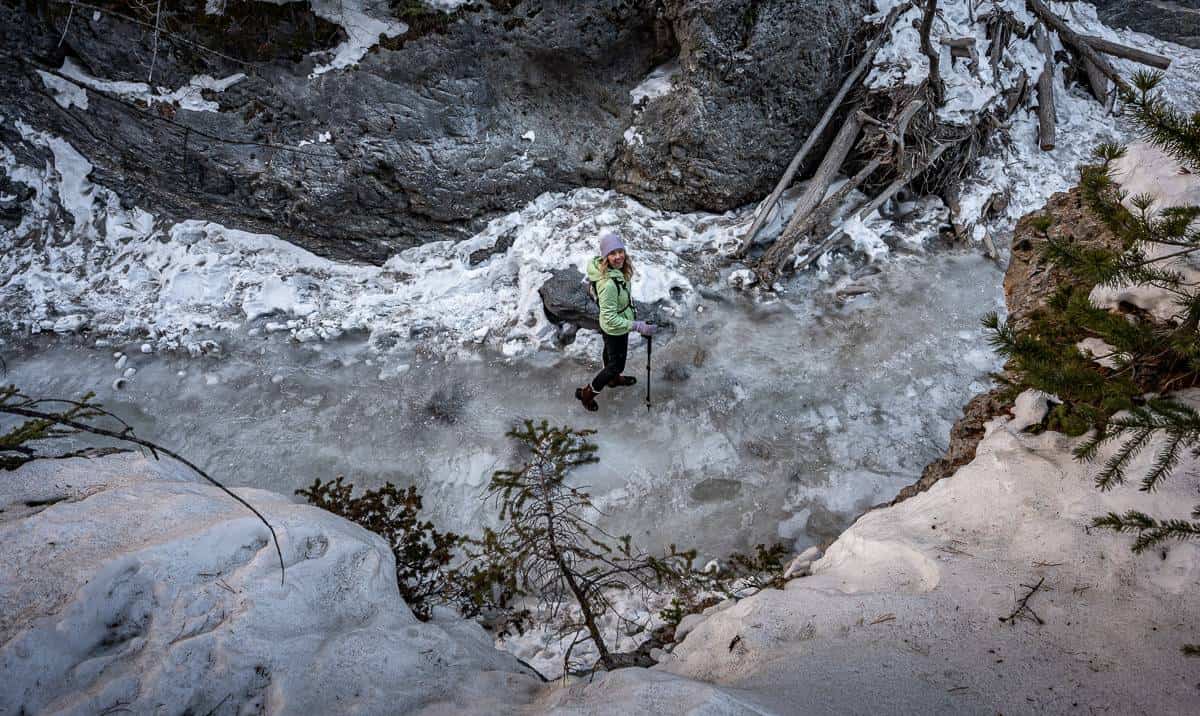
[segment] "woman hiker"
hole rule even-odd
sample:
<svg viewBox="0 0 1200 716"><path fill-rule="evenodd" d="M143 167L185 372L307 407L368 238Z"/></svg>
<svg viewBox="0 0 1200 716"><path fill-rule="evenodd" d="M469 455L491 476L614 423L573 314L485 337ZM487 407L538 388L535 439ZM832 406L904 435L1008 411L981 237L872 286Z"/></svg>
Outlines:
<svg viewBox="0 0 1200 716"><path fill-rule="evenodd" d="M594 289L599 309L599 322L603 337L603 368L588 384L576 389L575 395L589 412L598 410L596 395L606 387L620 387L633 385L637 382L635 377L620 375L626 364L629 332L633 330L644 336L653 336L658 330L654 324L636 320L631 297L631 281L634 271L632 263L626 253L624 244L618 235L609 232L600 238L600 255L590 261L587 268L587 278Z"/></svg>

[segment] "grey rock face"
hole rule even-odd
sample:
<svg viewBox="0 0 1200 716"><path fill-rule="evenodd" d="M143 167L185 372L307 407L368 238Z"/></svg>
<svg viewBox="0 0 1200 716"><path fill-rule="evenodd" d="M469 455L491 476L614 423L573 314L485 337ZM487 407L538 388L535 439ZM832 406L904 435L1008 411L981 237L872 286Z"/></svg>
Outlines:
<svg viewBox="0 0 1200 716"><path fill-rule="evenodd" d="M598 308L586 293L583 274L574 269L562 269L554 273L539 290L545 312L548 318L555 323L568 323L593 330L599 331ZM659 304L647 304L634 300L634 309L638 320L643 320L665 326L669 324Z"/></svg>
<svg viewBox="0 0 1200 716"><path fill-rule="evenodd" d="M871 5L863 0L675 0L666 4L680 49L679 72L673 92L647 101L634 122L630 140L622 147L612 170L613 187L670 210L727 210L759 198L771 189L838 87L854 50L848 44Z"/></svg>
<svg viewBox="0 0 1200 716"><path fill-rule="evenodd" d="M96 78L146 82L155 43L152 27L106 12L76 12L67 26L68 5L18 3L0 4L0 19L10 39L0 61L0 113L66 138L95 165L93 179L115 190L125 200L172 219L207 218L237 228L276 234L324 256L379 263L399 250L422 243L471 236L492 218L519 207L545 191L614 186L659 206L723 210L764 193L820 111L866 1L727 0L496 0L468 5L449 16L375 2L375 12L390 12L410 24L409 33L382 41L353 68L308 77L345 36L340 28L313 15L306 3L229 2L224 17L205 16L203 0L168 2L170 31L158 37L153 85L176 88L201 72L219 78L241 71L247 78L209 99L221 105L217 114L115 99L88 90L89 109L60 108L35 71L58 69L68 56ZM646 106L635 120L629 92L653 69L681 52L680 88ZM21 160L41 161L6 122L0 138ZM632 123L647 140L634 151L622 137ZM329 142L298 146L328 132Z"/></svg>
<svg viewBox="0 0 1200 716"><path fill-rule="evenodd" d="M221 113L172 112L109 100L89 90L89 110L59 108L34 70L57 68L68 55L96 77L145 82L152 31L114 16L76 13L60 48L66 16L0 5L0 19L18 46L12 49L38 64L23 64L11 57L0 59L8 78L0 102L0 112L68 138L97 167L93 177L134 202L175 219L205 217L241 228L275 233L326 256L381 262L397 250L429 241L470 236L492 217L522 205L544 191L606 184L607 164L631 114L627 91L674 48L657 36L655 4L608 0L579 5L565 0L529 1L508 12L482 4L447 18L435 13L432 27L419 27L414 19L409 33L373 49L356 68L309 77L318 57L275 57L246 66L163 36L153 83L177 88L198 72L220 77L243 71L248 77L217 96ZM245 48L225 46L217 35L201 38L222 55L245 57ZM281 25L271 43L303 42L309 36ZM200 0L180 9L180 23L204 11ZM331 142L296 146L329 131ZM322 47L337 45L335 34Z"/></svg>
<svg viewBox="0 0 1200 716"><path fill-rule="evenodd" d="M1097 7L1099 18L1113 27L1126 27L1186 46L1200 48L1200 0L1088 0Z"/></svg>

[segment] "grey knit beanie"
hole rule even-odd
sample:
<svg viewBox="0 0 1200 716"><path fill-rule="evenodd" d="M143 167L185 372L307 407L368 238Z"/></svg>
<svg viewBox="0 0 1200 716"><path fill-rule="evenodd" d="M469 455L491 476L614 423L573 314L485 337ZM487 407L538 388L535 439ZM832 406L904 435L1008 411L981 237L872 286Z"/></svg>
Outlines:
<svg viewBox="0 0 1200 716"><path fill-rule="evenodd" d="M601 237L599 246L601 258L605 258L612 252L619 249L625 249L625 246L620 236L615 233L607 233Z"/></svg>

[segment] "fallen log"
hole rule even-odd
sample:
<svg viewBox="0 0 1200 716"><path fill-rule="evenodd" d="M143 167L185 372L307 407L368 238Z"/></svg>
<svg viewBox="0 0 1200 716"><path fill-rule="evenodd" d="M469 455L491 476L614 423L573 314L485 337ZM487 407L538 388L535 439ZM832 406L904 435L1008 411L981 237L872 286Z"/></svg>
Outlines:
<svg viewBox="0 0 1200 716"><path fill-rule="evenodd" d="M921 51L927 57L929 68L928 85L930 89L935 107L944 104L944 84L940 74L939 59L940 53L933 48L931 40L932 25L937 11L937 0L926 0L919 33Z"/></svg>
<svg viewBox="0 0 1200 716"><path fill-rule="evenodd" d="M954 57L970 59L974 60L975 38L971 37L951 38L944 37L939 39L940 44L944 45L951 48L951 56Z"/></svg>
<svg viewBox="0 0 1200 716"><path fill-rule="evenodd" d="M791 235L821 202L853 146L862 128L863 120L860 112L853 112L844 123L798 202L791 218L779 236Z"/></svg>
<svg viewBox="0 0 1200 716"><path fill-rule="evenodd" d="M1126 59L1162 70L1169 69L1171 62L1169 58L1108 40L1103 38L1092 36L1081 36L1082 40L1092 48L1102 53Z"/></svg>
<svg viewBox="0 0 1200 716"><path fill-rule="evenodd" d="M847 77L816 126L810 133L804 144L792 159L780 181L760 207L759 213L734 255L741 256L748 250L757 234L766 222L782 193L790 184L799 168L829 123L841 103L862 74L870 64L884 39L890 36L890 29L900 12L910 7L907 3L895 7L890 11L879 31L868 47L863 56Z"/></svg>
<svg viewBox="0 0 1200 716"><path fill-rule="evenodd" d="M1025 96L1028 82L1028 77L1026 73L1022 72L1019 77L1017 84L1005 93L1006 97L1005 116L1011 115L1020 104L1023 97Z"/></svg>
<svg viewBox="0 0 1200 716"><path fill-rule="evenodd" d="M933 165L953 143L940 144L929 156L927 160L918 165L911 166L885 188L881 193L851 214L842 224L835 228L820 245L794 266L797 271L808 267L822 255L843 241L844 225L848 222L867 218L908 184L918 175Z"/></svg>
<svg viewBox="0 0 1200 716"><path fill-rule="evenodd" d="M1111 64L1079 34L1072 30L1063 19L1053 13L1042 0L1026 0L1027 5L1034 14L1058 34L1063 45L1074 51L1085 63L1085 69L1090 75L1093 70L1112 80L1120 90L1129 86ZM1094 69L1088 69L1088 62L1092 65Z"/></svg>
<svg viewBox="0 0 1200 716"><path fill-rule="evenodd" d="M782 236L773 243L755 265L755 271L764 286L768 286L775 281L784 266L795 254L794 249L799 240L811 233L818 225L829 221L837 209L850 193L859 186L883 164L882 159L874 158L849 180L823 201L813 213L790 235Z"/></svg>
<svg viewBox="0 0 1200 716"><path fill-rule="evenodd" d="M1085 58L1082 61L1088 83L1094 97L1102 104L1106 104L1109 96L1108 85L1108 79L1098 67L1092 62Z"/></svg>
<svg viewBox="0 0 1200 716"><path fill-rule="evenodd" d="M1056 145L1056 115L1053 74L1054 70L1054 61L1048 34L1044 25L1040 23L1037 28L1036 45L1043 55L1045 64L1037 84L1039 131L1039 142L1041 150L1048 151L1054 149Z"/></svg>

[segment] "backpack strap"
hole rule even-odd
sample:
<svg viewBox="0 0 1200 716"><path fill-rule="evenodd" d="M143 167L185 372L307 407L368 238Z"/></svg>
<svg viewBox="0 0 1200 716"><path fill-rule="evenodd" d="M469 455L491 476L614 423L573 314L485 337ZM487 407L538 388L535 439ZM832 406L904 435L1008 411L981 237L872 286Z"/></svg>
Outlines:
<svg viewBox="0 0 1200 716"><path fill-rule="evenodd" d="M613 282L618 288L618 292L623 288L627 297L627 301L626 305L617 311L622 312L630 308L632 304L631 292L626 282L622 279L618 280L617 278L610 276L606 276L599 280L603 281L606 279ZM595 301L599 306L599 281L589 282L591 286L591 293Z"/></svg>

